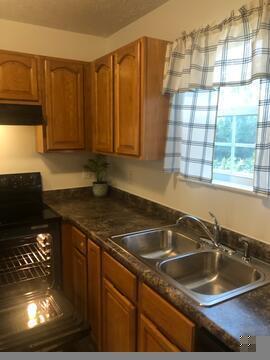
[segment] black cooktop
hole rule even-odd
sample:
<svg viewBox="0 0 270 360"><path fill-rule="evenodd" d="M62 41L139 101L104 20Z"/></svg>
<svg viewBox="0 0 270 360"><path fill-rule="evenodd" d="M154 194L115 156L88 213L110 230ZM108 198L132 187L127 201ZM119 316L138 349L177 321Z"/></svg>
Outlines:
<svg viewBox="0 0 270 360"><path fill-rule="evenodd" d="M60 219L60 216L51 209L47 205L43 204L41 209L37 210L39 211L31 212L27 211L23 213L19 211L10 212L5 214L0 214L0 229L17 226L34 226L43 225Z"/></svg>
<svg viewBox="0 0 270 360"><path fill-rule="evenodd" d="M42 202L42 181L40 173L22 173L20 174L12 174L0 175L0 229L9 227L22 226L36 226L45 224L56 220L60 218L60 216Z"/></svg>

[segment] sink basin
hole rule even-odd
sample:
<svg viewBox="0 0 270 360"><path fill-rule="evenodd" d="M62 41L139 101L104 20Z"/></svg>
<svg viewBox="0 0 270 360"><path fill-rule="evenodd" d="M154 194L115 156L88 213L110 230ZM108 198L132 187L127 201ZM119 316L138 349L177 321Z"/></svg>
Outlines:
<svg viewBox="0 0 270 360"><path fill-rule="evenodd" d="M211 306L262 286L270 283L270 265L252 257L251 263L243 261L241 255L234 251L222 245L217 249L213 247L211 241L203 238L199 241L183 234L179 228L178 224L176 224L134 233L124 234L111 237L112 241L123 249L139 258L162 276L169 283L188 295L202 306Z"/></svg>
<svg viewBox="0 0 270 360"><path fill-rule="evenodd" d="M199 301L201 305L212 305L247 291L262 284L265 279L264 273L256 268L244 262L236 256L229 256L217 250L213 251L203 251L172 259L161 262L158 267L160 272L164 274L176 284L189 293L195 300Z"/></svg>
<svg viewBox="0 0 270 360"><path fill-rule="evenodd" d="M177 256L183 254L192 252L200 247L200 244L196 241L182 234L177 232L170 229L159 229L150 231L132 234L124 236L114 241L124 248L128 251L146 260L162 260Z"/></svg>

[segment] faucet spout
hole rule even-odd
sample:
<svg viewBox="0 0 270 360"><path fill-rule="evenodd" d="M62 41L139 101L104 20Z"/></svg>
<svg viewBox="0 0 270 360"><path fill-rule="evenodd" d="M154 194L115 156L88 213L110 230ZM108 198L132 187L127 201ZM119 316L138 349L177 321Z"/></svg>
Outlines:
<svg viewBox="0 0 270 360"><path fill-rule="evenodd" d="M207 235L209 239L213 242L213 244L217 249L219 246L219 237L220 227L218 224L216 217L212 214L211 215L213 218L214 216L215 221L214 227L214 231L213 235L210 231L202 221L196 217L191 215L185 215L181 217L177 220L177 224L178 224L185 220L191 220L196 222L204 231Z"/></svg>
<svg viewBox="0 0 270 360"><path fill-rule="evenodd" d="M215 215L211 212L209 212L209 214L212 218L214 221L213 232L213 236L215 241L214 241L218 246L220 242L220 232L221 228Z"/></svg>

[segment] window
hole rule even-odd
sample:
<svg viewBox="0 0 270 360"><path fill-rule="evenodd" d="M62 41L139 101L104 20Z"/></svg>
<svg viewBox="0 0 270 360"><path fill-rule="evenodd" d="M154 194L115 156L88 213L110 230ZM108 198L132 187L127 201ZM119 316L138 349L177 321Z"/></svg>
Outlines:
<svg viewBox="0 0 270 360"><path fill-rule="evenodd" d="M257 129L258 106L259 100L259 82L256 81L249 85L230 87L221 87L220 92L218 105L217 124L214 154L213 177L213 183L233 186L248 189L252 188L253 182L254 165L255 159L255 149Z"/></svg>

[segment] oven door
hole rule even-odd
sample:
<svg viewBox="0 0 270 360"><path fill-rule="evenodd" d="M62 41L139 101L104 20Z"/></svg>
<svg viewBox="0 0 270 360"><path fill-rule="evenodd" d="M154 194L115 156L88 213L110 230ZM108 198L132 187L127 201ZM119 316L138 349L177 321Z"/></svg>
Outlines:
<svg viewBox="0 0 270 360"><path fill-rule="evenodd" d="M44 293L35 293L29 294L20 299L16 298L9 302L9 306L1 307L0 314L0 351L53 351L61 349L64 345L77 340L89 333L88 327L74 310L73 306L68 301L59 290L50 290Z"/></svg>
<svg viewBox="0 0 270 360"><path fill-rule="evenodd" d="M62 345L76 340L84 336L89 330L87 326L76 312L73 307L60 290L61 280L60 234L58 222L29 228L16 228L0 233L0 351L46 351L59 349Z"/></svg>

